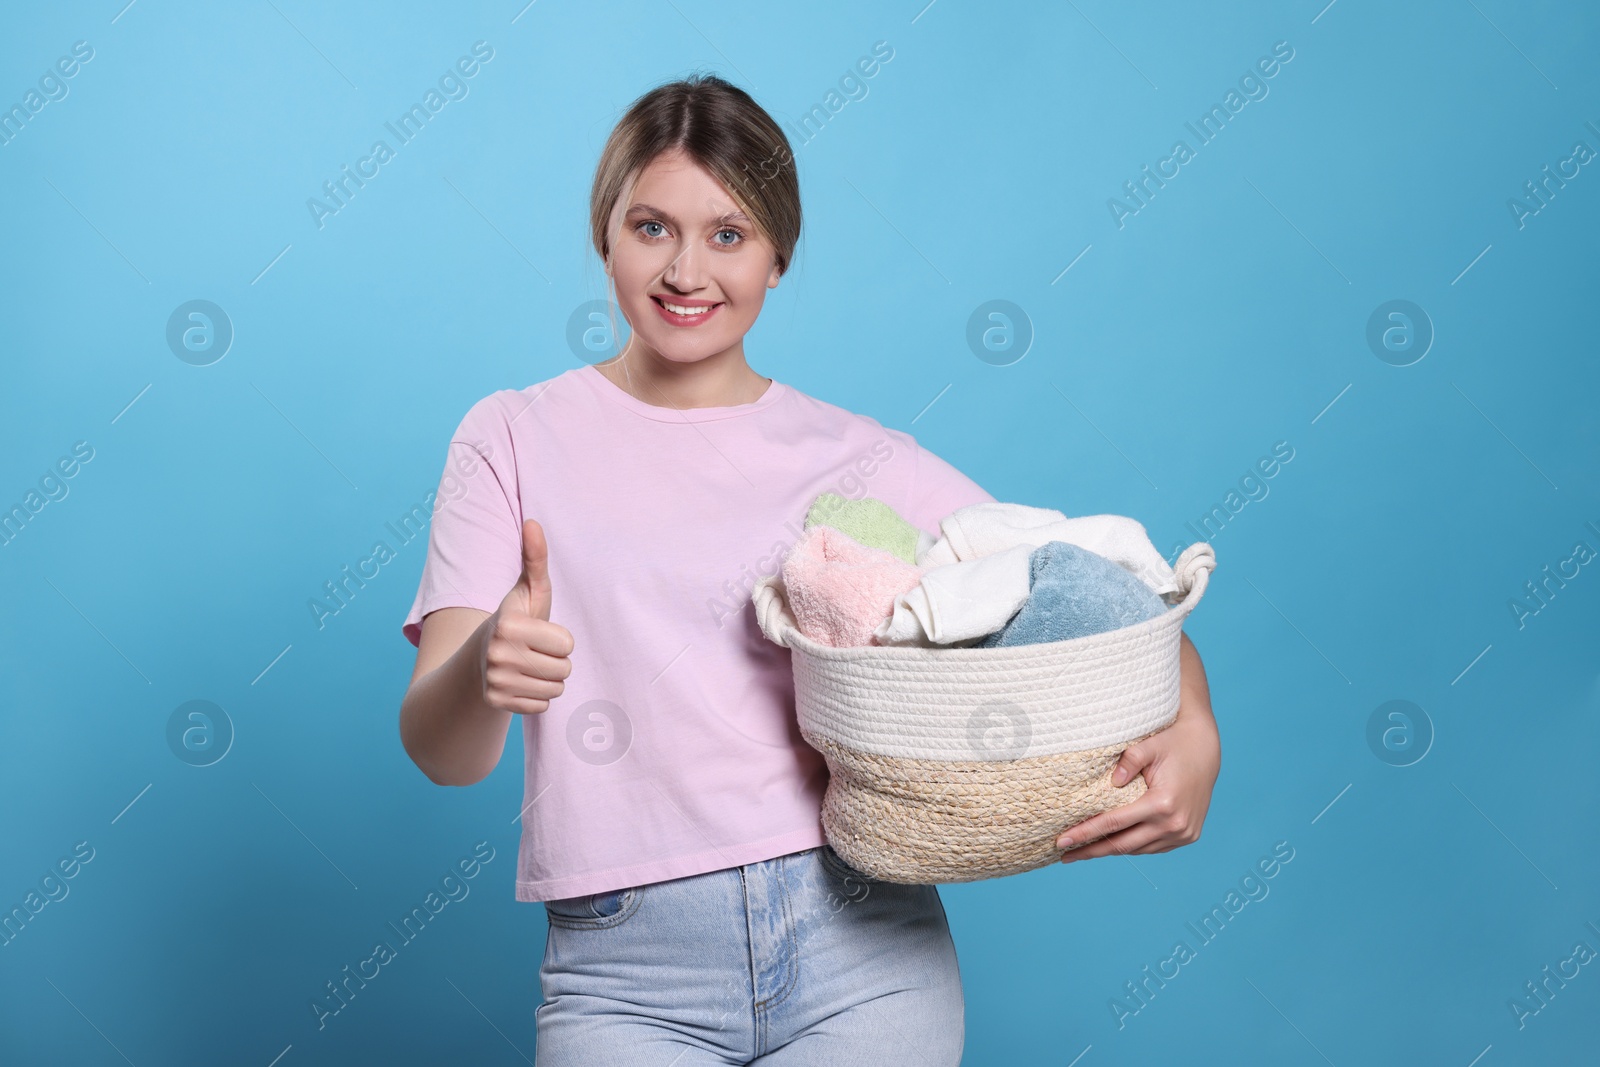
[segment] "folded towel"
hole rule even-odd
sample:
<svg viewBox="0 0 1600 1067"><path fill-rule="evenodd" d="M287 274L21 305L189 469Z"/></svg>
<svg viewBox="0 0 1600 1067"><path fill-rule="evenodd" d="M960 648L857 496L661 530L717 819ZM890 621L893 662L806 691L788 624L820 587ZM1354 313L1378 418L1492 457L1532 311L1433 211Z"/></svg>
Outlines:
<svg viewBox="0 0 1600 1067"><path fill-rule="evenodd" d="M922 570L887 551L863 545L834 527L820 524L807 529L786 554L780 570L790 608L800 633L820 643L840 647L872 644L873 630L889 615L896 597L922 580Z"/></svg>
<svg viewBox="0 0 1600 1067"><path fill-rule="evenodd" d="M1154 618L1170 609L1161 597L1123 567L1075 544L1053 540L1033 550L1030 561L1031 592L1019 612L1004 628L980 641L977 647L999 647L1043 643L1110 631Z"/></svg>
<svg viewBox="0 0 1600 1067"><path fill-rule="evenodd" d="M879 645L951 645L974 641L998 631L1029 599L1032 580L1030 565L1035 548L1020 545L976 560L958 562L926 570L917 586L899 595L894 602L892 615L877 627L873 634Z"/></svg>
<svg viewBox="0 0 1600 1067"><path fill-rule="evenodd" d="M1004 502L985 502L960 508L941 521L941 536L917 556L916 563L924 568L984 557L1022 543L1036 548L1053 541L1071 543L1112 561L1141 579L1155 594L1174 592L1178 588L1172 568L1150 542L1143 525L1131 518L1117 515L1097 515L1069 518L1060 511Z"/></svg>
<svg viewBox="0 0 1600 1067"><path fill-rule="evenodd" d="M847 534L862 545L891 552L908 563L915 563L920 539L929 536L904 519L883 501L870 497L857 500L850 500L836 493L824 492L814 500L804 520L804 528L825 524Z"/></svg>

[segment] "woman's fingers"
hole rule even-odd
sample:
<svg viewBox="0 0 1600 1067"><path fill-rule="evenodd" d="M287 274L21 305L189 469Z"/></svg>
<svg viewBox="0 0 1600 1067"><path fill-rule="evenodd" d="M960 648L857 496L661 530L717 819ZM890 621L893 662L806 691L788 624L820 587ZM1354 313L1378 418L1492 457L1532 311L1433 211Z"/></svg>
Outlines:
<svg viewBox="0 0 1600 1067"><path fill-rule="evenodd" d="M1156 754L1156 746L1141 742L1130 746L1123 752L1111 777L1111 785L1118 787L1122 787L1152 762Z"/></svg>
<svg viewBox="0 0 1600 1067"><path fill-rule="evenodd" d="M570 631L563 626L543 620L512 614L499 620L497 634L506 644L531 655L547 656L553 659L568 659L573 648L573 638Z"/></svg>
<svg viewBox="0 0 1600 1067"><path fill-rule="evenodd" d="M490 706L518 714L535 714L547 710L549 703L564 691L564 680L572 671L571 659L565 654L572 648L570 633L558 625L536 619L501 620L504 631L492 636L485 649L484 670L485 697Z"/></svg>
<svg viewBox="0 0 1600 1067"><path fill-rule="evenodd" d="M1058 838L1056 843L1059 848L1083 847L1087 843L1099 838L1105 837L1164 812L1161 796L1149 790L1137 799L1127 804L1103 812L1065 830Z"/></svg>
<svg viewBox="0 0 1600 1067"><path fill-rule="evenodd" d="M1148 845L1160 843L1169 835L1151 823L1142 823L1065 852L1060 861L1065 863L1105 856L1167 851L1176 846L1175 842L1160 848L1149 848Z"/></svg>
<svg viewBox="0 0 1600 1067"><path fill-rule="evenodd" d="M506 697L502 706L503 710L516 714L537 714L545 712L549 706L549 700L524 697Z"/></svg>
<svg viewBox="0 0 1600 1067"><path fill-rule="evenodd" d="M506 698L522 698L550 700L564 692L564 681L535 677L513 669L491 667L486 674L488 684L497 695Z"/></svg>
<svg viewBox="0 0 1600 1067"><path fill-rule="evenodd" d="M563 679L571 674L571 659L553 655L509 641L491 641L486 654L486 669L491 671L499 669L515 671L523 674L551 679Z"/></svg>

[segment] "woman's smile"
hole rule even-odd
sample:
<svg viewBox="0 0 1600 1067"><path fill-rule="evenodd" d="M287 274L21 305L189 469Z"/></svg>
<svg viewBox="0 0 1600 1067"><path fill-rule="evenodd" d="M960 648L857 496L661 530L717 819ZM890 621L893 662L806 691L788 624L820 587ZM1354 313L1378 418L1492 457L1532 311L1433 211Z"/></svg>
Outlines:
<svg viewBox="0 0 1600 1067"><path fill-rule="evenodd" d="M651 295L651 300L661 318L670 325L688 327L701 325L710 318L724 305L720 302L708 304L702 301L683 304L655 295Z"/></svg>

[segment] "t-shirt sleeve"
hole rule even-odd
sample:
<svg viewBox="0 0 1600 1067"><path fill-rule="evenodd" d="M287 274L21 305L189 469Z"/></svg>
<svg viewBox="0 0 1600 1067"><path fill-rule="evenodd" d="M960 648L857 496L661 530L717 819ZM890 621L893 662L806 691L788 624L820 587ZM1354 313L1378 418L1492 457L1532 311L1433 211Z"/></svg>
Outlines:
<svg viewBox="0 0 1600 1067"><path fill-rule="evenodd" d="M955 510L972 504L994 502L995 498L965 474L936 454L913 442L915 459L909 501L903 517L925 531L938 536L941 521Z"/></svg>
<svg viewBox="0 0 1600 1067"><path fill-rule="evenodd" d="M493 613L521 573L521 529L523 521L515 454L508 416L498 393L478 401L462 420L449 441L443 474L432 502L428 549L416 597L403 623L402 633L414 646L420 643L422 617L442 607L465 606Z"/></svg>

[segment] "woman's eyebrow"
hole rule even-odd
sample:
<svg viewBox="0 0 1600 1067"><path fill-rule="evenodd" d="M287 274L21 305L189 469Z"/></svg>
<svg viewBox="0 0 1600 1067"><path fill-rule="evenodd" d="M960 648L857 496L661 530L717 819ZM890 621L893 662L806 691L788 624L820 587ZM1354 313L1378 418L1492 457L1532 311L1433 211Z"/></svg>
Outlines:
<svg viewBox="0 0 1600 1067"><path fill-rule="evenodd" d="M645 215L658 217L675 224L679 221L670 214L659 208L645 204L634 204L627 212L628 218ZM725 213L712 220L713 224L719 225L731 222L739 221L748 223L750 221L747 215L738 209Z"/></svg>

